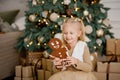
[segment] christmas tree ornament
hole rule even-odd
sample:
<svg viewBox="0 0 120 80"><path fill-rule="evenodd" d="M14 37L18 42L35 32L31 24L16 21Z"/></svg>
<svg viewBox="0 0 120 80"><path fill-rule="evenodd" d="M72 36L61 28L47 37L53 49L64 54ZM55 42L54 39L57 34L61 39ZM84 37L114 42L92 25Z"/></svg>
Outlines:
<svg viewBox="0 0 120 80"><path fill-rule="evenodd" d="M41 42L44 40L44 37L38 37L38 41Z"/></svg>
<svg viewBox="0 0 120 80"><path fill-rule="evenodd" d="M27 48L28 47L31 45L27 44Z"/></svg>
<svg viewBox="0 0 120 80"><path fill-rule="evenodd" d="M59 21L58 24L59 25L61 26L63 22L64 21Z"/></svg>
<svg viewBox="0 0 120 80"><path fill-rule="evenodd" d="M75 4L77 0L74 0L74 2Z"/></svg>
<svg viewBox="0 0 120 80"><path fill-rule="evenodd" d="M102 40L101 39L97 39L96 42L99 46L100 45L102 44Z"/></svg>
<svg viewBox="0 0 120 80"><path fill-rule="evenodd" d="M58 25L55 25L55 28L58 28Z"/></svg>
<svg viewBox="0 0 120 80"><path fill-rule="evenodd" d="M105 34L104 33L103 29L100 29L96 31L97 37L101 37Z"/></svg>
<svg viewBox="0 0 120 80"><path fill-rule="evenodd" d="M109 26L110 24L109 18L108 20L107 18L103 20L103 24L106 26Z"/></svg>
<svg viewBox="0 0 120 80"><path fill-rule="evenodd" d="M87 16L85 17L88 23L90 23L90 21L89 16Z"/></svg>
<svg viewBox="0 0 120 80"><path fill-rule="evenodd" d="M99 3L100 0L92 0L91 4L94 4Z"/></svg>
<svg viewBox="0 0 120 80"><path fill-rule="evenodd" d="M90 42L91 41L86 35L85 38L85 42Z"/></svg>
<svg viewBox="0 0 120 80"><path fill-rule="evenodd" d="M42 0L42 4L45 4L45 2L46 1Z"/></svg>
<svg viewBox="0 0 120 80"><path fill-rule="evenodd" d="M31 41L30 40L29 45L32 45L33 43L33 41Z"/></svg>
<svg viewBox="0 0 120 80"><path fill-rule="evenodd" d="M92 20L92 15L90 14L89 13L88 17L91 22Z"/></svg>
<svg viewBox="0 0 120 80"><path fill-rule="evenodd" d="M97 21L99 22L97 23L102 23L102 19L101 19Z"/></svg>
<svg viewBox="0 0 120 80"><path fill-rule="evenodd" d="M105 35L105 39L110 39L111 38L110 35Z"/></svg>
<svg viewBox="0 0 120 80"><path fill-rule="evenodd" d="M50 16L50 20L54 22L59 18L59 15L56 13L52 13Z"/></svg>
<svg viewBox="0 0 120 80"><path fill-rule="evenodd" d="M38 42L37 45L40 46L41 42Z"/></svg>
<svg viewBox="0 0 120 80"><path fill-rule="evenodd" d="M69 5L71 2L71 0L64 0L63 3L65 5Z"/></svg>
<svg viewBox="0 0 120 80"><path fill-rule="evenodd" d="M83 11L84 16L88 16L89 12L86 10Z"/></svg>
<svg viewBox="0 0 120 80"><path fill-rule="evenodd" d="M52 31L52 35L56 34L54 33L56 32Z"/></svg>
<svg viewBox="0 0 120 80"><path fill-rule="evenodd" d="M65 15L64 15L60 15L64 18L68 17Z"/></svg>
<svg viewBox="0 0 120 80"><path fill-rule="evenodd" d="M95 51L97 47L96 46L92 47L94 48Z"/></svg>
<svg viewBox="0 0 120 80"><path fill-rule="evenodd" d="M74 9L76 12L81 8L77 7L77 3L75 3L74 5ZM75 1L76 1L77 0L75 0Z"/></svg>
<svg viewBox="0 0 120 80"><path fill-rule="evenodd" d="M43 27L47 25L47 20L43 18L41 19L39 19L37 23L38 27Z"/></svg>
<svg viewBox="0 0 120 80"><path fill-rule="evenodd" d="M24 37L24 42L30 41L29 40L27 36L25 39Z"/></svg>
<svg viewBox="0 0 120 80"><path fill-rule="evenodd" d="M36 18L35 14L31 14L30 16L29 14L29 21L34 22Z"/></svg>
<svg viewBox="0 0 120 80"><path fill-rule="evenodd" d="M77 7L73 9L76 11L77 12L80 8Z"/></svg>
<svg viewBox="0 0 120 80"><path fill-rule="evenodd" d="M91 34L93 30L91 25L87 25L85 28L85 32L88 34Z"/></svg>
<svg viewBox="0 0 120 80"><path fill-rule="evenodd" d="M72 12L72 10L71 9L67 9L66 12L68 16L71 16Z"/></svg>
<svg viewBox="0 0 120 80"><path fill-rule="evenodd" d="M42 12L42 17L47 18L48 14L48 11L47 10Z"/></svg>
<svg viewBox="0 0 120 80"><path fill-rule="evenodd" d="M37 5L37 0L32 0L32 5Z"/></svg>
<svg viewBox="0 0 120 80"><path fill-rule="evenodd" d="M55 4L57 1L58 0L53 0L53 4Z"/></svg>

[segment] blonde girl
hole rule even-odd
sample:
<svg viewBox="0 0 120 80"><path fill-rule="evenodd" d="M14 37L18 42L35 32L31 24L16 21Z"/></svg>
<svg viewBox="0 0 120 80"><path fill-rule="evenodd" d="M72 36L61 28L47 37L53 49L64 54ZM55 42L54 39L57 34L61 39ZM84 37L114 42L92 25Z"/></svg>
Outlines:
<svg viewBox="0 0 120 80"><path fill-rule="evenodd" d="M67 69L63 71L61 71L57 73L56 73L49 78L49 80L97 80L95 76L92 73L93 68L92 63L90 59L90 54L89 49L87 45L84 41L85 40L85 36L84 25L82 20L77 18L67 18L64 22L62 26L62 31L63 39L65 44L69 44L71 46L71 50L69 52L69 56L64 60L67 64ZM60 59L55 59L54 58L53 63L56 67L60 65L61 65L61 61L63 60Z"/></svg>

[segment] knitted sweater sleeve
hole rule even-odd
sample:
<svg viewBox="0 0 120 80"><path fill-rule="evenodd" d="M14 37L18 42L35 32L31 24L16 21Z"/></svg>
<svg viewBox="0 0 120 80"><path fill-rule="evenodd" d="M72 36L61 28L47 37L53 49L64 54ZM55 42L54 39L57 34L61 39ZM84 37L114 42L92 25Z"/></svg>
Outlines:
<svg viewBox="0 0 120 80"><path fill-rule="evenodd" d="M78 60L77 66L75 68L79 70L81 70L87 72L91 72L93 68L93 67L92 63L90 59L90 55L89 48L86 46L85 45L83 57L83 62Z"/></svg>

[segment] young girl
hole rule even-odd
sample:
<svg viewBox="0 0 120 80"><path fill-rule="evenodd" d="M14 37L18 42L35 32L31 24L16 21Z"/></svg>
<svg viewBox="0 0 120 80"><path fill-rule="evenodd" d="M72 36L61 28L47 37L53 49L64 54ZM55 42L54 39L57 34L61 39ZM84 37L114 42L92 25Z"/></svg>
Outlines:
<svg viewBox="0 0 120 80"><path fill-rule="evenodd" d="M91 73L92 69L93 68L92 63L90 59L90 55L89 50L86 43L84 42L85 34L84 29L84 25L82 21L83 20L81 20L77 18L69 18L65 20L62 26L62 31L64 43L70 44L71 48L70 52L69 50L69 55L65 60L68 65L67 64L67 69L63 71L58 72L51 76L48 80L96 80L96 77ZM60 63L64 60L59 59L60 58L56 58L53 60L53 64L58 68L59 68L58 66L62 64Z"/></svg>

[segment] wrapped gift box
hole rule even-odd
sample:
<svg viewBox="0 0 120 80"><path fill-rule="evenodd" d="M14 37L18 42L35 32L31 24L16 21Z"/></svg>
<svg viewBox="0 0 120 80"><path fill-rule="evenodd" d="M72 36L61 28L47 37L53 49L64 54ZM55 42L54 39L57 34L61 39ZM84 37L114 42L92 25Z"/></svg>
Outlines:
<svg viewBox="0 0 120 80"><path fill-rule="evenodd" d="M106 75L106 73L98 72L94 72L92 73L96 76L97 80L107 80Z"/></svg>
<svg viewBox="0 0 120 80"><path fill-rule="evenodd" d="M109 73L109 80L120 80L120 73Z"/></svg>
<svg viewBox="0 0 120 80"><path fill-rule="evenodd" d="M110 66L109 71L111 73L120 73L120 62L110 62Z"/></svg>
<svg viewBox="0 0 120 80"><path fill-rule="evenodd" d="M32 66L25 66L23 67L22 68L22 77L25 78L33 77L33 70Z"/></svg>
<svg viewBox="0 0 120 80"><path fill-rule="evenodd" d="M53 65L51 59L46 59L46 70L52 72Z"/></svg>
<svg viewBox="0 0 120 80"><path fill-rule="evenodd" d="M108 64L107 62L97 62L97 72L102 72L106 73Z"/></svg>
<svg viewBox="0 0 120 80"><path fill-rule="evenodd" d="M44 70L37 70L37 72L38 80L44 80L45 79L44 76L45 78L44 71Z"/></svg>
<svg viewBox="0 0 120 80"><path fill-rule="evenodd" d="M120 39L107 39L106 50L107 55L120 55Z"/></svg>
<svg viewBox="0 0 120 80"><path fill-rule="evenodd" d="M17 77L21 77L22 75L21 71L22 73L22 67L23 66L19 65L15 67L15 76Z"/></svg>
<svg viewBox="0 0 120 80"><path fill-rule="evenodd" d="M113 62L120 62L120 56L118 55L114 56L116 55L109 55L107 56L106 57L106 61Z"/></svg>
<svg viewBox="0 0 120 80"><path fill-rule="evenodd" d="M47 66L46 63L46 59L44 58L42 58L42 69L45 70L46 70Z"/></svg>
<svg viewBox="0 0 120 80"><path fill-rule="evenodd" d="M43 54L42 52L28 52L26 59L27 66L28 65L32 64L32 63L34 59L38 59L42 58Z"/></svg>
<svg viewBox="0 0 120 80"><path fill-rule="evenodd" d="M33 77L29 77L31 78L22 78L22 80L34 80Z"/></svg>
<svg viewBox="0 0 120 80"><path fill-rule="evenodd" d="M14 77L14 80L22 80L22 78L20 77Z"/></svg>
<svg viewBox="0 0 120 80"><path fill-rule="evenodd" d="M48 80L49 78L52 74L50 71L45 71L45 80Z"/></svg>

